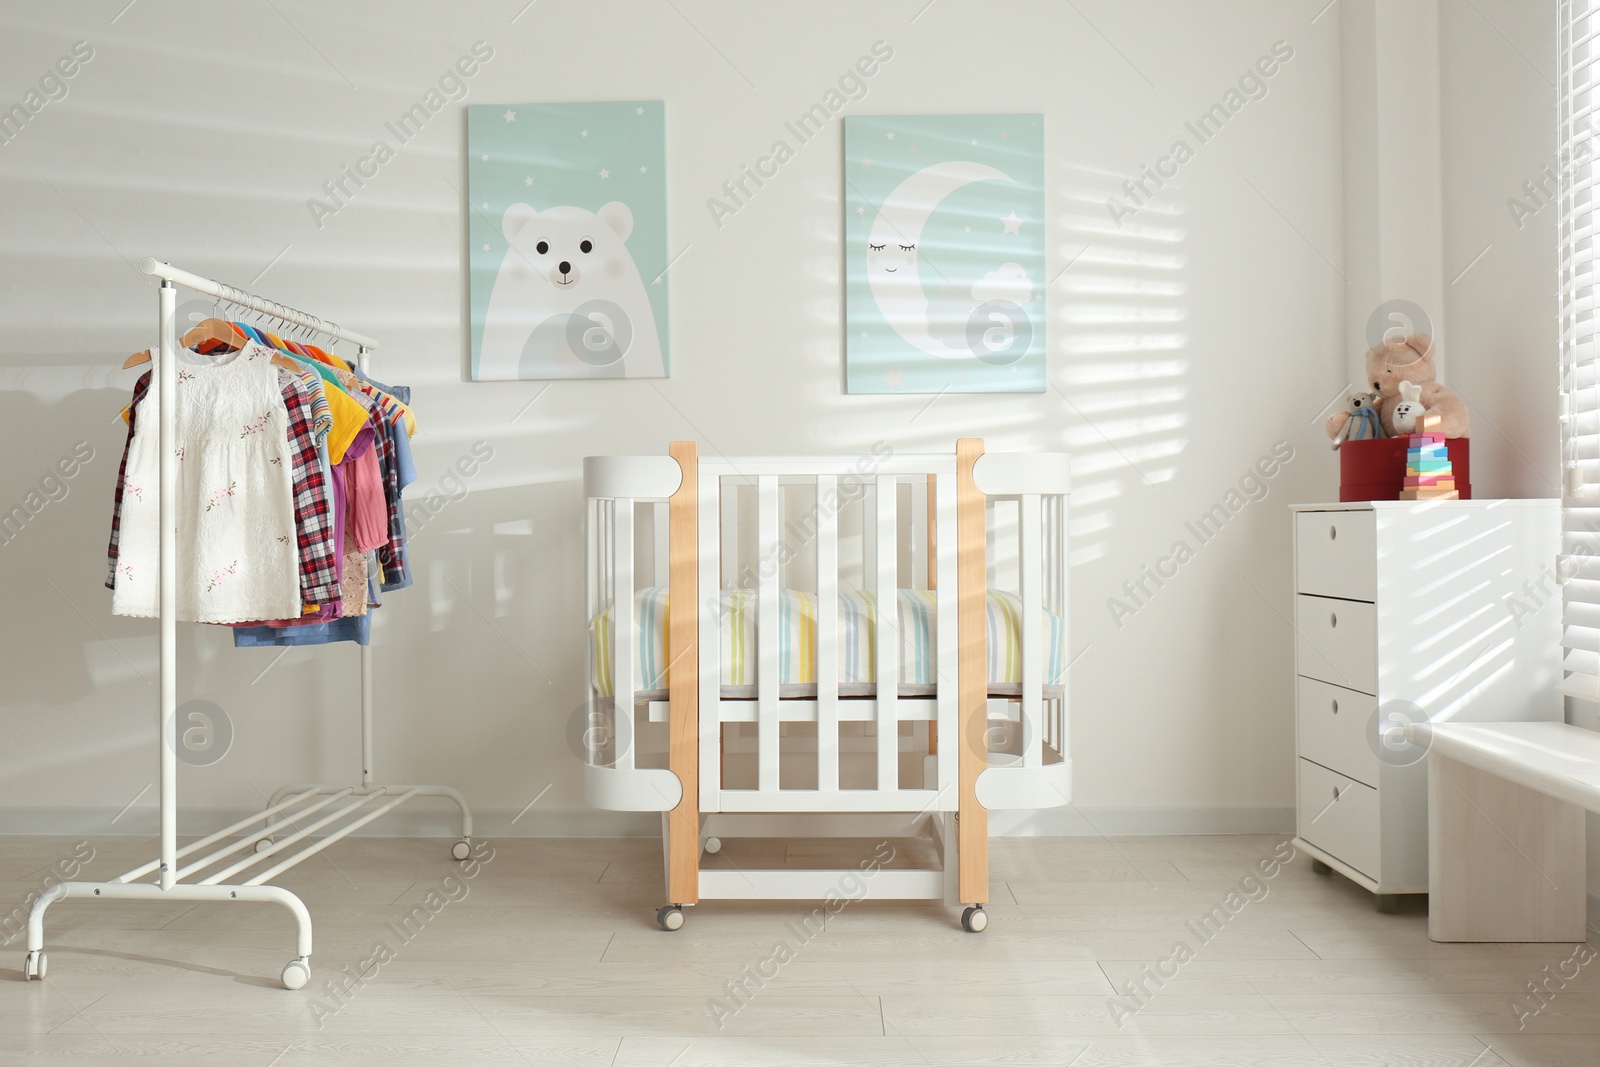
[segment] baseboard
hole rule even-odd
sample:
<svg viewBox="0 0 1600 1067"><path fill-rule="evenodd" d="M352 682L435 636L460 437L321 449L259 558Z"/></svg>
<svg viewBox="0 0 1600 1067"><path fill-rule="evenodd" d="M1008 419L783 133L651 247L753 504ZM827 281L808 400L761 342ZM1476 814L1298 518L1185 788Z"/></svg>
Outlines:
<svg viewBox="0 0 1600 1067"><path fill-rule="evenodd" d="M1005 837L1042 836L1118 836L1275 834L1295 832L1295 807L1093 807L1070 805L1063 807L1033 811L996 811L989 814L991 836Z"/></svg>
<svg viewBox="0 0 1600 1067"><path fill-rule="evenodd" d="M1119 836L1292 833L1295 821L1294 808L1156 807L1065 807L1035 811L998 811L990 813L990 835L1000 837L1047 836ZM659 814L613 812L585 809L509 810L474 811L474 836L481 838L532 837L551 838L574 837L620 838L660 836ZM0 835L49 835L72 836L107 835L152 836L159 832L158 812L150 806L123 812L112 808L35 808L0 805ZM459 816L449 804L415 802L366 826L358 835L384 837L448 837L460 834ZM184 809L178 827L183 835L207 834L246 817L257 809Z"/></svg>

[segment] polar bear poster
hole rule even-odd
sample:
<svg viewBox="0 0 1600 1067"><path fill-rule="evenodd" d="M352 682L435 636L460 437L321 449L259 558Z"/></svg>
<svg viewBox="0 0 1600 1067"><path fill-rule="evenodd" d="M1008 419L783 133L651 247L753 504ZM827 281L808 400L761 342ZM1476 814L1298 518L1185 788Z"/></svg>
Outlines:
<svg viewBox="0 0 1600 1067"><path fill-rule="evenodd" d="M472 348L470 377L479 381L668 376L668 356L663 112L659 101L608 104L475 106L468 109Z"/></svg>

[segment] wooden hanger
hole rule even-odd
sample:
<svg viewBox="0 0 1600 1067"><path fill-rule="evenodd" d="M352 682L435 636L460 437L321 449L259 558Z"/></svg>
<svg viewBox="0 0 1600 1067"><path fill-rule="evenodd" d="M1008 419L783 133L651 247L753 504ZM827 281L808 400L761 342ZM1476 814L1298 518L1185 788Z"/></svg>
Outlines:
<svg viewBox="0 0 1600 1067"><path fill-rule="evenodd" d="M234 349L241 349L251 340L231 323L219 318L207 318L189 330L180 340L180 346L187 348L193 348L208 341L215 341L229 346ZM124 370L150 362L152 352L148 349L132 355L123 363ZM271 361L276 366L297 373L302 369L300 365L286 356L274 354Z"/></svg>

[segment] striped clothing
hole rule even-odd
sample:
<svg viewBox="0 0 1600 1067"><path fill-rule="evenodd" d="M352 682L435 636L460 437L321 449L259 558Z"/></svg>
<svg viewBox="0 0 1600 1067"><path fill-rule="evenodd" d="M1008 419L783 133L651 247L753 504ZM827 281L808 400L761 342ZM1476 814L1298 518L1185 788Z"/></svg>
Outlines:
<svg viewBox="0 0 1600 1067"><path fill-rule="evenodd" d="M936 596L935 591L900 589L897 598L899 685L929 686L940 680L954 683L954 666L943 676L938 670ZM756 590L738 588L720 590L720 685L732 687L757 684L759 598ZM809 591L782 590L778 599L778 685L813 685L817 683L817 596ZM838 598L838 681L842 684L875 684L877 659L876 595L865 591L841 593ZM657 585L635 593L635 691L663 689L668 685L667 587ZM1021 679L1021 600L1013 593L990 589L987 595L988 658L987 678L990 685L1017 684ZM592 684L602 697L613 697L614 641L612 614L610 608L591 622ZM1059 616L1045 611L1044 685L1060 685L1066 670L1065 623Z"/></svg>

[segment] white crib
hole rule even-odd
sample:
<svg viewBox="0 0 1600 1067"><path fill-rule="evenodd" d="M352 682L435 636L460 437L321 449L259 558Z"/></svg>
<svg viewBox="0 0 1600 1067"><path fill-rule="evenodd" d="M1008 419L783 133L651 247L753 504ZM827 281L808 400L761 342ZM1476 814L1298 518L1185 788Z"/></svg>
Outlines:
<svg viewBox="0 0 1600 1067"><path fill-rule="evenodd" d="M974 933L986 927L988 809L1047 808L1070 801L1066 674L1068 456L1060 453L984 453L982 440L963 439L952 454L897 455L882 444L863 456L699 457L694 442L675 442L666 456L589 457L585 461L590 700L584 742L586 799L603 810L662 811L667 902L656 918L669 931L683 926L683 907L707 899L821 899L837 893L846 870L740 869L704 859L730 837L929 837L938 867L874 869L870 889L874 899L924 899L964 905L963 925Z"/></svg>

